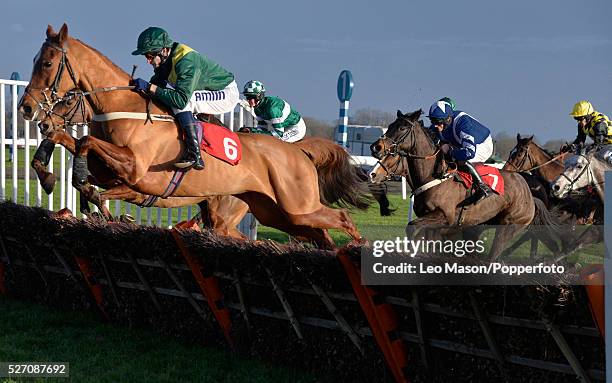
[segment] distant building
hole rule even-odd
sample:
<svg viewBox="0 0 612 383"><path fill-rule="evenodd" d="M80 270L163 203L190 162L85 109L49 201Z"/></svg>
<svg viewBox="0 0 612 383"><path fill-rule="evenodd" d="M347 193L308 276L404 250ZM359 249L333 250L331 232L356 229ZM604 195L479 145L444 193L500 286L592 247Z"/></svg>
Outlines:
<svg viewBox="0 0 612 383"><path fill-rule="evenodd" d="M347 145L347 149L350 154L356 156L371 156L370 145L383 135L387 129L379 126L357 125L348 125L347 128L348 132ZM339 138L338 128L335 129L335 137L338 137L338 141L342 141L340 136Z"/></svg>

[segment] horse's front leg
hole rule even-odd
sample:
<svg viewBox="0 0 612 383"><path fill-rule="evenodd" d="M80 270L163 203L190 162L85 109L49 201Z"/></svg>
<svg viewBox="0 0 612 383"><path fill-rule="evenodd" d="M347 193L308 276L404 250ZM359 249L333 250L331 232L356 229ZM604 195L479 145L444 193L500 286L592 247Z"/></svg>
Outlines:
<svg viewBox="0 0 612 383"><path fill-rule="evenodd" d="M134 180L139 178L136 174L136 161L132 151L126 147L119 147L111 143L106 142L91 136L85 136L77 141L76 148L76 152L73 161L73 174L72 183L75 188L85 195L85 198L99 207L104 203L97 189L89 182L88 175L88 165L87 156L91 150L111 169L118 178L129 186L135 184Z"/></svg>
<svg viewBox="0 0 612 383"><path fill-rule="evenodd" d="M48 165L56 144L60 144L73 154L75 151L76 139L66 132L62 130L53 132L46 137L41 143L34 155L31 164L37 175L40 183L44 191L49 195L53 190L56 182L56 178L54 174L48 171Z"/></svg>
<svg viewBox="0 0 612 383"><path fill-rule="evenodd" d="M76 153L74 158L73 169L73 185L79 190L83 189L86 190L91 186L88 181L87 174L88 176L87 157L90 150L112 171L117 178L129 186L133 186L144 174L137 173L136 159L131 149L127 147L120 147L116 145L91 136L85 136L78 140Z"/></svg>
<svg viewBox="0 0 612 383"><path fill-rule="evenodd" d="M416 239L423 230L433 229L438 232L441 226L448 226L448 220L446 216L442 211L438 210L434 210L412 221L407 225L405 230L407 238L412 239Z"/></svg>

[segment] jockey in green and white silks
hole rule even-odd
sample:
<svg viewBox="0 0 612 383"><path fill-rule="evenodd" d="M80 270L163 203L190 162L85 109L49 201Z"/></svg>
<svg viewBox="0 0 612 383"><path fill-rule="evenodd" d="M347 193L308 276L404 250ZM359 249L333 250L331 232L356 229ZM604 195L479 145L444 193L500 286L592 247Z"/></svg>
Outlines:
<svg viewBox="0 0 612 383"><path fill-rule="evenodd" d="M298 112L293 109L288 103L279 97L271 96L265 96L265 88L261 82L252 80L246 83L243 92L250 106L253 108L258 121L257 129L263 133L272 135L286 142L295 142L300 140L305 136L306 130L306 126L303 119Z"/></svg>
<svg viewBox="0 0 612 383"><path fill-rule="evenodd" d="M187 168L192 166L196 169L202 169L204 165L200 152L200 142L202 138L201 126L194 117L193 113L214 114L220 114L232 111L239 100L239 92L233 74L222 67L218 64L184 44L173 42L166 31L158 27L149 27L140 34L136 50L131 53L135 55L144 55L154 69L154 74L149 82L140 78L131 81L135 91L148 93L160 100L171 109L185 134L187 149L183 159L174 165L180 168Z"/></svg>

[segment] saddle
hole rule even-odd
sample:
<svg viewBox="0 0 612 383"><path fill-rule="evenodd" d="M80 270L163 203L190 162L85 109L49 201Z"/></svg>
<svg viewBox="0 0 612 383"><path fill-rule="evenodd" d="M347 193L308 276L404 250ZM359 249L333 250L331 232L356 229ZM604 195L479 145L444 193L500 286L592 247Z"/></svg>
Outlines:
<svg viewBox="0 0 612 383"><path fill-rule="evenodd" d="M497 168L480 163L474 164L474 166L481 176L483 180L496 194L500 195L504 195L504 180L501 174ZM472 175L466 172L458 170L456 172L456 180L462 183L468 190L472 189L472 184L473 182Z"/></svg>

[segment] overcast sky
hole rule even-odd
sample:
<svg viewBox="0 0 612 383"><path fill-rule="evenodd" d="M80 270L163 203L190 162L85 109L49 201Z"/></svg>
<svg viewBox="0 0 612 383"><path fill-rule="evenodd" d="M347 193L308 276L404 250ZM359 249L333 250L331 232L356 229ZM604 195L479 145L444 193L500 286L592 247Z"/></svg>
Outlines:
<svg viewBox="0 0 612 383"><path fill-rule="evenodd" d="M149 25L165 27L176 41L183 42L211 58L235 74L239 87L252 78L262 81L270 94L284 98L305 116L332 121L338 116L336 82L341 69L351 69L355 82L351 110L368 107L386 111L427 109L433 101L446 95L454 98L459 108L471 114L494 132L533 133L542 141L554 138L574 139L577 128L568 114L576 100L589 99L600 112L612 115L612 31L611 27L612 1L557 0L553 1L516 0L503 2L487 0L469 1L353 1L316 0L296 2L286 1L185 1L147 2L107 0L100 2L69 0L58 1L4 0L1 5L0 42L0 78L9 78L12 71L18 71L22 79L29 80L34 55L43 43L47 23L57 30L67 21L70 34L95 47L128 72L133 64L139 64L137 76L148 78L152 72L142 57L131 56L139 33Z"/></svg>

